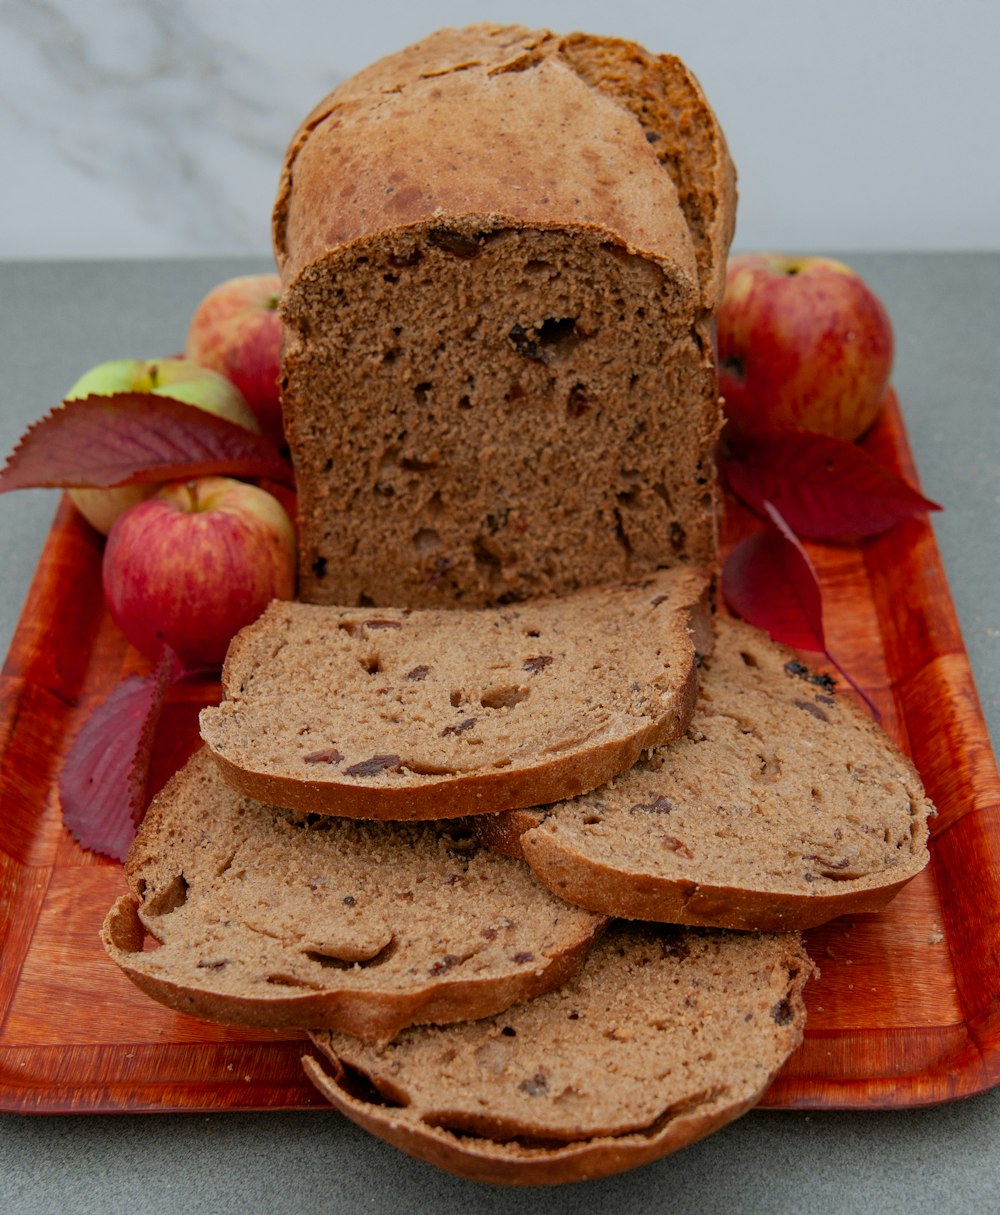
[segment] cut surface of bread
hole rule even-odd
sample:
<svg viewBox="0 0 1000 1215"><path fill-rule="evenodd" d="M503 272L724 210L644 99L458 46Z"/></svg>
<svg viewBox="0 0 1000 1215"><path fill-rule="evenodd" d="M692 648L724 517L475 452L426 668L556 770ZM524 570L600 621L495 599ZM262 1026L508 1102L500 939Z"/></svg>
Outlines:
<svg viewBox="0 0 1000 1215"><path fill-rule="evenodd" d="M679 61L624 42L508 27L480 26L438 33L366 69L317 105L290 145L274 218L275 249L283 284L283 409L298 486L301 597L309 602L417 606L500 604L628 577L681 561L710 566L717 558L714 447L721 421L709 323L719 300L735 211L734 173L721 131L693 76Z"/></svg>
<svg viewBox="0 0 1000 1215"><path fill-rule="evenodd" d="M654 750L604 788L554 806L503 815L479 824L480 835L501 852L524 857L544 883L567 900L607 914L669 922L771 930L808 928L843 914L878 910L926 864L929 804L915 770L877 725L834 689L831 677L815 674L789 651L741 621L719 619L715 650L702 664L699 706L683 740Z"/></svg>
<svg viewBox="0 0 1000 1215"><path fill-rule="evenodd" d="M406 1025L485 1016L559 984L575 972L605 921L564 903L546 891L520 862L492 855L457 825L364 823L328 818L312 821L238 795L223 780L203 749L171 780L152 805L129 854L126 869L130 890L108 913L102 936L109 955L142 990L165 1005L204 1019L235 1024L292 1027L336 1027L361 1038L387 1039Z"/></svg>
<svg viewBox="0 0 1000 1215"><path fill-rule="evenodd" d="M354 1121L408 1153L468 1178L507 1184L548 1184L610 1174L660 1157L720 1127L753 1106L802 1037L805 1014L801 992L813 968L797 936L748 934L621 923L611 926L576 977L549 994L476 1023L409 1029L388 1046L368 1046L341 1034L316 1032L311 1035L324 1060L305 1059L306 1072L332 1103Z"/></svg>
<svg viewBox="0 0 1000 1215"><path fill-rule="evenodd" d="M272 604L259 621L236 636L224 666L222 704L201 714L202 734L227 779L248 795L291 808L353 817L405 819L444 818L537 804L595 787L630 765L646 747L683 733L693 710L697 688L696 653L692 632L705 612L706 577L696 571L678 568L632 582L504 608L469 611L339 608L282 602Z"/></svg>

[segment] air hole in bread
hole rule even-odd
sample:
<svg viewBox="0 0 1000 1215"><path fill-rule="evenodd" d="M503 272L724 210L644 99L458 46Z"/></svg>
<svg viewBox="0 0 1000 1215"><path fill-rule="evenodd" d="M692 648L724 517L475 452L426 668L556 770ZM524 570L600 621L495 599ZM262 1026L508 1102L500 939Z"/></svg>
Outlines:
<svg viewBox="0 0 1000 1215"><path fill-rule="evenodd" d="M578 337L576 330L576 317L568 317L564 318L546 318L538 332L538 342L544 347L554 348L565 344Z"/></svg>
<svg viewBox="0 0 1000 1215"><path fill-rule="evenodd" d="M490 689L483 693L480 699L481 706L490 709L500 709L504 708L512 709L530 697L530 689L514 685L505 687Z"/></svg>
<svg viewBox="0 0 1000 1215"><path fill-rule="evenodd" d="M147 916L154 917L168 914L183 906L187 899L188 883L183 874L178 874L167 884L145 901L144 908Z"/></svg>
<svg viewBox="0 0 1000 1215"><path fill-rule="evenodd" d="M673 550L678 553L684 551L686 543L686 532L684 528L677 520L670 523L669 534L669 541Z"/></svg>
<svg viewBox="0 0 1000 1215"><path fill-rule="evenodd" d="M480 249L480 243L476 236L469 235L459 232L443 229L433 229L428 234L427 239L429 244L445 253L463 260L468 260L478 256Z"/></svg>
<svg viewBox="0 0 1000 1215"><path fill-rule="evenodd" d="M623 551L625 558L626 569L628 569L631 559L633 551L632 545L625 529L621 511L616 506L613 513L615 521L615 535L617 540Z"/></svg>
<svg viewBox="0 0 1000 1215"><path fill-rule="evenodd" d="M412 759L401 760L400 768L417 775L440 776L459 775L459 770L446 765L434 764Z"/></svg>
<svg viewBox="0 0 1000 1215"><path fill-rule="evenodd" d="M397 1108L405 1107L408 1103L403 1094L381 1090L366 1073L342 1060L340 1062L341 1073L338 1079L338 1084L349 1096L372 1105Z"/></svg>
<svg viewBox="0 0 1000 1215"><path fill-rule="evenodd" d="M304 954L307 958L325 968L347 970L345 969L376 967L388 961L397 952L398 946L395 936L391 938L385 945L370 957L366 958L348 958L338 957L332 950L328 952L317 948L306 950Z"/></svg>
<svg viewBox="0 0 1000 1215"><path fill-rule="evenodd" d="M273 986L308 988L312 989L313 985L294 976L281 973L276 973L267 976L267 983Z"/></svg>
<svg viewBox="0 0 1000 1215"><path fill-rule="evenodd" d="M372 652L359 658L359 663L368 675L374 675L380 673L383 669L380 655L376 652Z"/></svg>
<svg viewBox="0 0 1000 1215"><path fill-rule="evenodd" d="M473 542L473 554L476 565L494 573L498 573L502 566L501 558L489 549L482 537L476 537Z"/></svg>
<svg viewBox="0 0 1000 1215"><path fill-rule="evenodd" d="M576 383L570 389L567 398L567 415L571 418L581 418L586 412L591 402L587 394L586 384Z"/></svg>
<svg viewBox="0 0 1000 1215"><path fill-rule="evenodd" d="M416 552L423 554L434 552L441 547L441 539L439 534L436 530L424 528L417 531L412 538L412 545Z"/></svg>
<svg viewBox="0 0 1000 1215"><path fill-rule="evenodd" d="M422 252L417 248L413 248L404 252L390 254L389 259L389 265L396 269L410 268L418 264L422 260L423 256Z"/></svg>

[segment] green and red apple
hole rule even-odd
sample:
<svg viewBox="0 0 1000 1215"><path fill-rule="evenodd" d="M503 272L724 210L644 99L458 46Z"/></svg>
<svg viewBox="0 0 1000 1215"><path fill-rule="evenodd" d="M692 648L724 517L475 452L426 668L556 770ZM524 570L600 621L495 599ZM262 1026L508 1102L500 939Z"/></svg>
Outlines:
<svg viewBox="0 0 1000 1215"><path fill-rule="evenodd" d="M110 360L95 366L78 379L66 395L66 400L125 392L147 393L174 398L222 417L256 433L259 429L254 415L238 390L224 376L184 358L172 356L159 359L140 360L128 359ZM109 488L75 488L68 491L77 508L97 530L106 535L117 518L124 510L156 492L158 484L143 484Z"/></svg>
<svg viewBox="0 0 1000 1215"><path fill-rule="evenodd" d="M864 434L874 422L886 397L893 361L893 337L890 319L883 305L858 273L838 260L822 257L795 257L772 253L736 254L728 263L725 295L718 317L719 384L729 428L739 435L771 430L815 431L851 442Z"/></svg>
<svg viewBox="0 0 1000 1215"><path fill-rule="evenodd" d="M190 321L185 353L188 358L225 376L238 388L254 412L264 435L280 447L284 441L279 382L282 326L278 311L281 286L277 274L238 276L220 283L201 300Z"/></svg>
<svg viewBox="0 0 1000 1215"><path fill-rule="evenodd" d="M156 659L165 643L172 648L188 670L220 666L234 633L257 618L272 599L291 599L295 590L296 540L293 525L280 503L263 488L229 478L212 476L164 485L153 496L127 509L113 524L105 548L102 571L104 592L109 611L129 642L148 657Z"/></svg>

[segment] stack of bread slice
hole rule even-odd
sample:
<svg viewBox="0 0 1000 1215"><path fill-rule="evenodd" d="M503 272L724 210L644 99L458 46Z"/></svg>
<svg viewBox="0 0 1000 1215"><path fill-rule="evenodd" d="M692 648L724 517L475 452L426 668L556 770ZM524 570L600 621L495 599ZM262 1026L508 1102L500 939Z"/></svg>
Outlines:
<svg viewBox="0 0 1000 1215"><path fill-rule="evenodd" d="M703 577L684 567L624 584L511 607L453 612L275 604L230 648L220 706L202 713L203 748L155 800L126 863L130 889L107 917L104 940L112 957L141 989L173 1008L222 1022L309 1029L321 1054L306 1069L334 1105L392 1143L465 1176L528 1184L598 1175L655 1158L723 1124L754 1104L803 1035L803 988L812 968L797 931L844 913L877 910L925 864L928 805L912 766L853 704L786 650L743 623L724 619L706 629Z"/></svg>
<svg viewBox="0 0 1000 1215"><path fill-rule="evenodd" d="M709 607L718 560L714 445L722 423L710 337L735 213L734 175L723 136L695 80L679 61L617 40L491 26L441 32L367 69L318 105L291 143L275 213L275 246L284 286L284 416L299 487L300 603L276 604L233 641L223 672L223 702L202 715L203 748L155 799L126 862L129 893L111 909L102 932L109 955L142 990L174 1009L229 1024L298 1027L312 1036L305 1070L335 1107L402 1150L478 1180L529 1185L604 1175L659 1157L719 1127L752 1106L802 1039L810 961L798 932L846 912L876 911L926 863L928 803L911 764L828 678L744 623L714 617Z"/></svg>

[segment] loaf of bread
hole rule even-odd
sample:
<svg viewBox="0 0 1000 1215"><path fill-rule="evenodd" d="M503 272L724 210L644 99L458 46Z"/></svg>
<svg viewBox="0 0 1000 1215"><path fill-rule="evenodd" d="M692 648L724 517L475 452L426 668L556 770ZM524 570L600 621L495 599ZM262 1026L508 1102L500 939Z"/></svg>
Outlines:
<svg viewBox="0 0 1000 1215"><path fill-rule="evenodd" d="M274 215L274 245L283 285L283 413L298 484L301 598L315 603L407 607L503 604L646 573L681 561L711 566L716 558L716 491L712 452L721 422L710 327L722 291L735 205L734 173L722 133L694 78L679 60L615 40L482 25L441 32L379 62L340 86L311 112L290 144Z"/></svg>
<svg viewBox="0 0 1000 1215"><path fill-rule="evenodd" d="M334 1032L312 1034L323 1060L305 1059L306 1072L330 1101L351 1119L402 1150L467 1178L505 1184L548 1184L606 1175L656 1159L710 1133L752 1107L802 1037L804 1020L802 990L813 968L798 938L791 934L767 936L615 924L594 948L579 974L558 990L480 1022L406 1030L388 1046L370 1046Z"/></svg>
<svg viewBox="0 0 1000 1215"><path fill-rule="evenodd" d="M483 1017L559 984L575 972L605 922L602 918L569 906L548 893L520 862L490 854L461 825L360 823L326 817L311 821L240 796L221 780L217 767L202 750L171 780L152 805L129 854L126 869L131 894L118 900L106 919L102 936L109 955L142 990L165 1005L207 1020L258 1026L333 1027L365 1039L386 1039L408 1024Z"/></svg>
<svg viewBox="0 0 1000 1215"><path fill-rule="evenodd" d="M693 712L697 686L695 628L703 648L711 642L704 574L678 567L631 582L503 608L455 611L351 608L277 602L234 640L225 662L222 705L202 711L201 732L227 780L251 797L300 810L376 819L424 819L483 813L561 799L601 784L633 763L645 748L683 734Z"/></svg>
<svg viewBox="0 0 1000 1215"><path fill-rule="evenodd" d="M675 923L769 930L805 929L842 915L880 910L927 863L928 816L933 813L915 769L876 724L835 689L829 676L813 674L793 653L743 622L721 618L714 652L702 662L699 706L684 739L655 749L608 786L558 805L492 817L477 823L477 833L499 851L525 858L543 883L563 898L604 914Z"/></svg>

